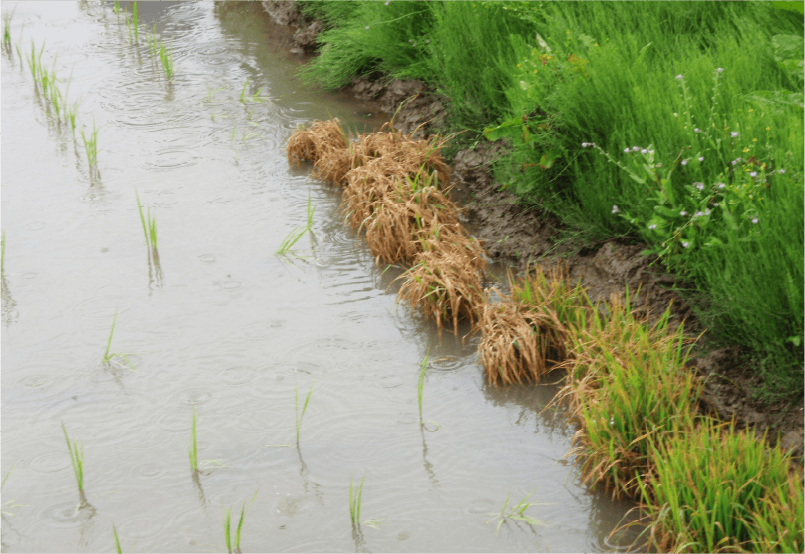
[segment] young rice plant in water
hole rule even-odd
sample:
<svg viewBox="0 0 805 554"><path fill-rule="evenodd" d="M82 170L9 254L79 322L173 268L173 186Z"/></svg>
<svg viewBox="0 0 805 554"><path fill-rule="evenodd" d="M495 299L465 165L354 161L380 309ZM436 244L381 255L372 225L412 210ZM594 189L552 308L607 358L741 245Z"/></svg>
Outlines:
<svg viewBox="0 0 805 554"><path fill-rule="evenodd" d="M189 447L189 456L191 471L197 474L198 470L197 439L196 428L197 419L195 409L195 405L193 408L192 422L191 435L191 443Z"/></svg>
<svg viewBox="0 0 805 554"><path fill-rule="evenodd" d="M313 386L315 384L315 380L311 385L310 389L305 401L302 411L301 416L299 413L298 388L295 383L295 395L296 417L296 441L297 447L299 447L300 433L301 422L307 408L310 397L311 397Z"/></svg>
<svg viewBox="0 0 805 554"><path fill-rule="evenodd" d="M308 214L307 224L303 227L297 227L284 239L276 253L278 255L286 254L297 241L307 232L312 231L313 216L315 212L315 206L312 206L310 193L307 208L307 216Z"/></svg>
<svg viewBox="0 0 805 554"><path fill-rule="evenodd" d="M350 517L353 528L359 529L361 524L360 518L361 506L361 500L364 481L366 476L366 471L359 485L353 489L354 483L352 478L350 484L349 495ZM363 523L376 528L376 526L380 524L380 520L366 520Z"/></svg>
<svg viewBox="0 0 805 554"><path fill-rule="evenodd" d="M231 506L224 514L224 525L226 546L229 554L237 553L241 553L240 542L241 530L245 519L245 515L248 509L244 502L240 515L240 516L233 540L231 533ZM249 504L250 508L259 492L259 486Z"/></svg>
<svg viewBox="0 0 805 554"><path fill-rule="evenodd" d="M70 442L66 429L62 421L62 427L66 442L70 453L71 461L79 492L80 500L79 507L86 504L86 500L84 490L84 456L83 443L79 449L78 441Z"/></svg>
<svg viewBox="0 0 805 554"><path fill-rule="evenodd" d="M528 498L532 495L534 491L532 491L506 514L506 510L510 497L510 493L508 494L505 502L499 513L491 513L487 515L495 515L496 517L484 523L487 523L499 518L499 519L496 529L496 535L497 535L501 526L506 519L511 519L523 521L531 525L537 525L544 524L544 522L536 520L524 514L524 512L535 503L527 503Z"/></svg>

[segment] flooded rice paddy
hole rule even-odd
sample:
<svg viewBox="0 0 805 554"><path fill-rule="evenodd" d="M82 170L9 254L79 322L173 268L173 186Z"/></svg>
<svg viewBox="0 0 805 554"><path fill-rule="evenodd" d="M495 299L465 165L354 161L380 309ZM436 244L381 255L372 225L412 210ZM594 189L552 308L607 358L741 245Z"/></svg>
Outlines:
<svg viewBox="0 0 805 554"><path fill-rule="evenodd" d="M2 550L10 552L113 551L114 525L123 551L226 552L223 509L232 508L233 532L243 504L247 506L239 547L248 551L601 551L627 545L627 536L606 539L631 506L580 486L571 466L562 461L576 428L543 409L557 391L555 386L489 388L476 356L477 337L463 341L395 305L398 270L377 268L361 238L344 226L339 193L287 164L284 145L297 125L338 116L351 130L373 131L384 121L346 97L305 88L293 75L304 60L286 52L277 37L288 31L274 26L257 2L229 8L210 3L139 3L139 42L131 40L124 13L115 14L112 2L4 2L14 46L2 56L2 229L5 233L2 320L2 468L3 484ZM53 70L69 105L80 99L74 139L68 120L55 118L26 63L33 42L44 67ZM83 486L87 504L82 506L62 426L83 448ZM348 490L365 475L360 521L379 520L381 525L352 528ZM510 494L509 508L533 491L526 514L541 524L495 519ZM169 82L147 41L153 30L173 55L175 76ZM285 256L274 255L288 233L307 223L309 199L316 206L312 227ZM137 198L157 226L156 256L147 246ZM191 473L188 451L195 409L199 473ZM97 168L89 167L81 129L88 139L97 127ZM417 390L421 363L428 356L422 399L424 427L420 427ZM310 386L312 390L296 442L296 387L300 414Z"/></svg>

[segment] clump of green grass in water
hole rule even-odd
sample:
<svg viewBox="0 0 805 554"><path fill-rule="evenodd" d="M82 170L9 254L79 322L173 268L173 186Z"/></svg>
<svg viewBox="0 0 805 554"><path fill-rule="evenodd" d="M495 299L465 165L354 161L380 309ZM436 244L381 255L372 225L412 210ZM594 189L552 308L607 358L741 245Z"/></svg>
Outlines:
<svg viewBox="0 0 805 554"><path fill-rule="evenodd" d="M117 532L114 523L113 525L113 529L114 539L115 537L116 550L118 554L122 554L122 551Z"/></svg>
<svg viewBox="0 0 805 554"><path fill-rule="evenodd" d="M303 227L297 227L284 239L276 253L277 255L286 254L291 248L304 234L312 229L313 217L315 210L315 206L312 206L310 193L309 196L307 209L308 217L307 224Z"/></svg>
<svg viewBox="0 0 805 554"><path fill-rule="evenodd" d="M349 494L350 517L353 528L359 529L361 524L360 518L362 495L362 491L366 475L366 471L360 483L357 487L354 487L354 482L351 478ZM366 524L374 528L378 528L376 526L381 524L381 520L367 520L361 523Z"/></svg>
<svg viewBox="0 0 805 554"><path fill-rule="evenodd" d="M307 408L310 397L311 397L313 386L315 384L315 380L310 388L309 392L307 396L302 410L302 414L300 416L298 405L298 388L295 383L295 394L296 416L296 441L297 447L299 447L301 422Z"/></svg>
<svg viewBox="0 0 805 554"><path fill-rule="evenodd" d="M79 449L78 441L70 441L66 428L62 421L62 429L70 452L71 460L78 487L80 500L79 508L87 503L84 491L84 456L83 443Z"/></svg>
<svg viewBox="0 0 805 554"><path fill-rule="evenodd" d="M544 525L545 522L533 519L523 513L531 506L536 504L532 503L526 503L527 499L533 494L534 490L521 501L517 505L512 507L508 514L506 511L508 505L510 494L508 494L505 502L499 513L491 513L487 515L495 515L496 517L484 523L488 523L496 519L500 518L496 528L496 536L502 524L508 519L523 521L531 525Z"/></svg>
<svg viewBox="0 0 805 554"><path fill-rule="evenodd" d="M250 98L245 97L245 92L249 81L248 77L241 92L240 99L241 103L252 102L262 102L263 100L259 95L262 89L262 88L258 89Z"/></svg>
<svg viewBox="0 0 805 554"><path fill-rule="evenodd" d="M241 554L240 543L241 530L245 519L245 515L248 509L244 502L233 541L231 535L231 507L224 513L224 525L226 546L229 554L237 553ZM259 486L248 506L251 507L259 491Z"/></svg>
<svg viewBox="0 0 805 554"><path fill-rule="evenodd" d="M651 524L646 529L654 546L661 551L722 552L746 551L755 552L802 552L805 545L803 538L803 494L801 469L791 472L791 456L778 448L768 449L765 440L758 440L755 431L736 432L734 423L719 423L707 418L694 430L678 429L663 442L650 441L655 472L646 482L640 481L640 489Z"/></svg>

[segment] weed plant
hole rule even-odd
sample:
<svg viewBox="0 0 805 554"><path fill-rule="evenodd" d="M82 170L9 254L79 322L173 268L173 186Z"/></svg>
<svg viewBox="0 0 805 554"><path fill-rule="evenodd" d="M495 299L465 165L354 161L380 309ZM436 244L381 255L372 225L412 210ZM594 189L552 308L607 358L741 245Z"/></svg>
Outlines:
<svg viewBox="0 0 805 554"><path fill-rule="evenodd" d="M536 504L526 502L535 491L532 491L522 500L507 513L506 512L510 497L510 492L499 513L491 513L487 515L495 515L496 517L484 523L499 519L496 529L496 536L502 524L508 519L523 521L531 525L543 525L546 523L534 519L524 513L529 507Z"/></svg>
<svg viewBox="0 0 805 554"><path fill-rule="evenodd" d="M299 414L298 399L298 388L295 383L295 396L296 418L296 441L297 447L299 447L300 433L301 422L307 408L312 393L313 385L315 384L315 380L311 385L309 392L305 400L301 415Z"/></svg>
<svg viewBox="0 0 805 554"><path fill-rule="evenodd" d="M310 232L312 233L313 216L315 212L315 206L312 205L310 193L309 195L307 213L308 218L307 223L304 227L297 227L285 238L276 252L277 255L287 254L293 246L305 233Z"/></svg>
<svg viewBox="0 0 805 554"><path fill-rule="evenodd" d="M62 421L62 428L68 447L70 453L71 461L77 483L77 485L82 503L85 502L84 485L84 456L83 443L80 448L77 441L71 443L67 433L66 428Z"/></svg>
<svg viewBox="0 0 805 554"><path fill-rule="evenodd" d="M240 515L240 516L233 540L231 533L231 506L224 514L224 520L225 540L227 548L229 554L237 553L241 553L240 544L240 539L242 527L245 519L245 515L248 509L244 502ZM249 504L249 508L251 507L259 491L259 486L258 488Z"/></svg>
<svg viewBox="0 0 805 554"><path fill-rule="evenodd" d="M707 418L693 432L678 427L664 442L649 440L655 473L646 481L640 480L640 490L653 523L647 528L653 545L663 551L726 552L740 551L761 552L798 552L803 550L803 495L801 470L792 472L790 456L778 448L767 449L764 438L757 437L754 430L737 432L734 424L719 424Z"/></svg>

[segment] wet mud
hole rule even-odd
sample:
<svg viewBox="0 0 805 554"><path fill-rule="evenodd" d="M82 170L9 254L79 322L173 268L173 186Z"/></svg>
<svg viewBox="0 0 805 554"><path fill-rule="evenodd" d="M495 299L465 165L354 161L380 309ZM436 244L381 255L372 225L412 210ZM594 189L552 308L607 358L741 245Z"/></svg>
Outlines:
<svg viewBox="0 0 805 554"><path fill-rule="evenodd" d="M766 430L769 446L779 444L790 451L802 464L805 405L802 397L794 404L789 398L765 404L755 394L761 384L749 352L740 345L716 346L710 339L689 305L672 287L684 288L685 284L679 279L662 271L658 264L651 266L653 259L639 254L649 246L643 243L616 238L593 241L564 232L569 230L556 218L536 207L523 205L519 198L503 189L495 182L492 170L493 162L506 153L506 145L486 142L457 153L453 161L454 197L464 209L464 222L473 235L482 241L491 260L500 261L519 273L536 263L546 269L566 263L572 283L579 279L593 301L605 301L614 292L624 296L629 287L632 307L654 319L671 306L670 329L684 321L685 334L692 337L703 336L692 352L688 367L705 381L699 403L699 412L727 421L735 418L739 428L756 428L761 436ZM394 80L377 73L353 79L341 90L371 104L374 109L392 116L395 129L422 139L439 132L449 100L436 94L418 80ZM296 27L290 49L297 52L315 52L315 37L323 28L320 22L307 21L299 14L293 1L262 2L277 23Z"/></svg>

